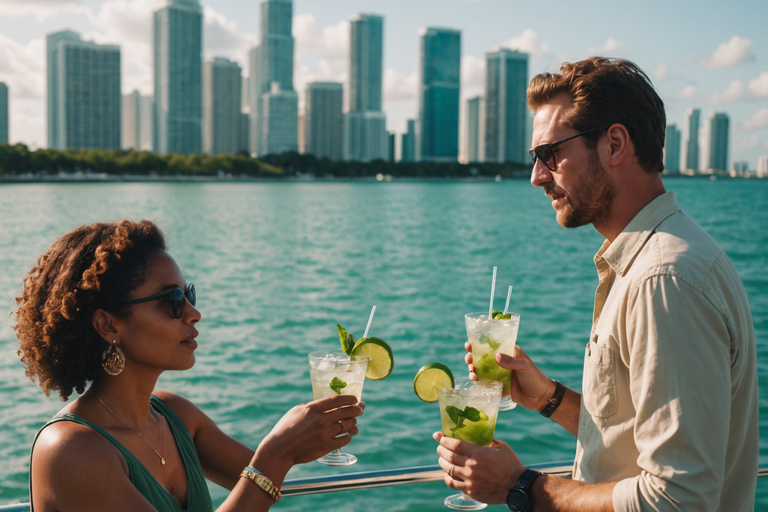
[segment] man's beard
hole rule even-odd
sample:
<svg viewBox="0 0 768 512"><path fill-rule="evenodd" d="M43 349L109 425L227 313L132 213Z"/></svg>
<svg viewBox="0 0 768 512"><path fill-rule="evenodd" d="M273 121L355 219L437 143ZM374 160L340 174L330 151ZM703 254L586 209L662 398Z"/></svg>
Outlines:
<svg viewBox="0 0 768 512"><path fill-rule="evenodd" d="M583 180L575 186L568 196L568 201L557 214L557 220L564 228L574 228L589 224L600 223L609 217L613 205L615 194L615 188L607 173L600 163L595 150L589 150L588 168ZM552 191L557 194L563 194L564 190L553 188L544 188L548 194Z"/></svg>

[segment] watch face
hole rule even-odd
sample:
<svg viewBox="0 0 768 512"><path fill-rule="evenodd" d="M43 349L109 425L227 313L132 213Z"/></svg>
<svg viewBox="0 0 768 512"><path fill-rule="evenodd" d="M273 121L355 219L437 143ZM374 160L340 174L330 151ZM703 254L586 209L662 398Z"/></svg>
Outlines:
<svg viewBox="0 0 768 512"><path fill-rule="evenodd" d="M528 501L527 497L523 491L519 489L512 489L509 493L507 497L507 504L510 509L514 512L525 512L528 507Z"/></svg>

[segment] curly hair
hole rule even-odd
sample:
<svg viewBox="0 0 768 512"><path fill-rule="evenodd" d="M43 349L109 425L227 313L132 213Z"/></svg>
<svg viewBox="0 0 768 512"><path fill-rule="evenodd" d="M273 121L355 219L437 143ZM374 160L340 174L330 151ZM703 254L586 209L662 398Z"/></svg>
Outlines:
<svg viewBox="0 0 768 512"><path fill-rule="evenodd" d="M663 149L665 140L666 116L663 102L654 89L649 77L635 64L627 60L592 57L575 63L563 63L559 74L543 73L533 77L528 88L527 101L529 107L534 113L546 102L560 93L567 93L573 106L565 120L568 126L580 132L596 128L600 129L584 136L590 147L594 148L600 135L615 122L625 126L634 145L638 162L648 173L663 172Z"/></svg>
<svg viewBox="0 0 768 512"><path fill-rule="evenodd" d="M14 328L19 341L18 354L30 379L38 382L47 397L52 389L58 391L62 400L66 402L74 389L81 395L85 390L86 383L95 379L101 367L101 354L108 345L92 326L92 314L98 309L103 309L121 317L129 317L130 308L118 304L126 301L131 291L142 284L146 277L148 268L159 252L165 250L164 236L156 224L145 220L138 222L124 220L117 222L97 223L76 228L60 238L37 260L36 264L24 278L22 294L16 298L18 309Z"/></svg>

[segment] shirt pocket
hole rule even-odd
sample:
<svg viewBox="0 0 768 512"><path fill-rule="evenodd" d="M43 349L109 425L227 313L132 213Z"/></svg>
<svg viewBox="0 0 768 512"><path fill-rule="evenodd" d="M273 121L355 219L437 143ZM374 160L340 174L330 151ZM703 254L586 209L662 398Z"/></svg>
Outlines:
<svg viewBox="0 0 768 512"><path fill-rule="evenodd" d="M616 385L616 373L615 354L613 348L593 341L587 345L585 352L585 359L582 391L584 404L590 415L599 418L606 419L616 414L618 407Z"/></svg>

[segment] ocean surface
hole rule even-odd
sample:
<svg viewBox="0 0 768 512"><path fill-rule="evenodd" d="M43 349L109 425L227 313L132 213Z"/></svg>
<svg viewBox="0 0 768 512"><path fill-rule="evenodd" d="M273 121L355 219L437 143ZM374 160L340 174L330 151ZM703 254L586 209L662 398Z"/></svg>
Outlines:
<svg viewBox="0 0 768 512"><path fill-rule="evenodd" d="M431 465L438 462L431 434L440 428L438 405L420 402L413 393L412 380L420 366L437 360L448 365L456 375L465 375L463 314L488 308L492 267L498 266L495 304L503 308L508 285L514 285L510 309L522 315L518 341L548 375L580 390L584 346L588 338L597 277L592 258L603 240L590 226L568 231L557 225L549 199L523 179L498 182L357 182L34 184L0 185L0 505L28 501L28 456L37 429L63 405L55 395L47 397L27 378L15 352L17 345L10 316L24 276L38 256L61 234L81 224L110 219L152 219L161 225L187 280L195 283L202 316L196 366L189 371L165 373L158 385L191 398L229 434L254 447L291 406L312 399L307 354L314 350L338 348L337 321L358 338L363 333L372 305L378 306L369 334L388 340L395 354L395 370L386 380L366 383L362 396L368 406L360 422L360 433L346 449L359 457L358 465L338 469L311 463L294 467L287 478ZM761 464L768 464L768 180L666 178L667 189L675 190L682 209L699 222L727 251L746 286L757 335L760 386ZM442 499L453 491L441 482L285 498L279 510L445 510ZM576 439L535 412L519 409L500 413L495 437L510 443L525 464L572 460ZM756 509L768 510L768 477L758 482ZM225 498L226 490L210 484L215 506Z"/></svg>

